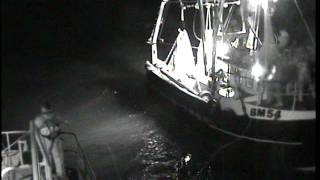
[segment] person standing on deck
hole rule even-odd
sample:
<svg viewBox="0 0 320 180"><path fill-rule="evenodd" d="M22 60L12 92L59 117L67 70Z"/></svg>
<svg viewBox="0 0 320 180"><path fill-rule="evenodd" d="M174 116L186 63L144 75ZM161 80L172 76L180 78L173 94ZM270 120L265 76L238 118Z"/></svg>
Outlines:
<svg viewBox="0 0 320 180"><path fill-rule="evenodd" d="M57 118L56 114L55 114L51 108L50 104L46 102L45 104L41 106L41 111L40 115L37 116L34 121L35 126L38 131L40 135L39 140L42 144L44 148L44 150L48 156L48 160L52 170L52 173L56 175L56 179L61 180L67 180L68 178L67 179L64 163L64 155L63 151L62 140L59 136L60 129L59 125L61 124Z"/></svg>
<svg viewBox="0 0 320 180"><path fill-rule="evenodd" d="M268 55L269 59L267 70L263 79L264 79L271 82L267 82L266 88L267 98L267 104L272 103L274 106L279 107L283 105L283 100L281 94L282 91L281 88L284 78L283 74L283 70L288 62L288 55L290 51L288 47L289 40L289 36L288 32L284 30L280 30L279 33L278 40L275 44L270 44Z"/></svg>
<svg viewBox="0 0 320 180"><path fill-rule="evenodd" d="M301 57L300 59L296 59L297 68L298 72L297 82L298 96L298 101L301 102L302 102L304 98L303 98L305 90L305 88L307 85L312 94L312 97L315 98L315 90L312 78L312 74L310 66L312 57L312 48L303 48L303 50L301 53Z"/></svg>

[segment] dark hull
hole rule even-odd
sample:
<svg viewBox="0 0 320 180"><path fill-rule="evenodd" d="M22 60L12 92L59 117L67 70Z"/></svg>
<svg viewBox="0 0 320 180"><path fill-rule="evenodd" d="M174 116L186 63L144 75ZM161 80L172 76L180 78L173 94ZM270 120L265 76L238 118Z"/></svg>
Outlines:
<svg viewBox="0 0 320 180"><path fill-rule="evenodd" d="M292 153L293 157L297 153L308 154L308 158L304 156L303 165L301 164L303 160L297 160L297 162L293 162L294 166L307 166L314 164L315 150L315 120L287 122L255 120L251 119L246 116L237 116L231 111L221 111L219 107L216 105L204 102L191 96L165 81L151 71L147 69L147 84L151 92L159 94L181 109L195 116L197 120L199 120L205 123L210 127L217 130L217 128L236 134L255 138L252 142L261 143L258 139L268 140L267 143L270 143L269 140L273 141L279 141L275 144L283 145L289 147L288 153ZM282 144L279 142L291 142L288 144ZM294 143L291 146L290 143Z"/></svg>

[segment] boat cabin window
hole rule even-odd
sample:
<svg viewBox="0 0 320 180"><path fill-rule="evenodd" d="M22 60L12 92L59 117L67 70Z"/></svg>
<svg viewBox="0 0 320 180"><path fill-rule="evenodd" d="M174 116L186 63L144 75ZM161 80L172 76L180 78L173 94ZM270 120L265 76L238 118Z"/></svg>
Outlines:
<svg viewBox="0 0 320 180"><path fill-rule="evenodd" d="M223 28L220 28L220 32L221 34L223 30L226 34L237 34L246 33L246 29L243 15L242 15L240 6L238 5L230 5L226 8L224 8L223 13L223 19L224 25L223 23Z"/></svg>
<svg viewBox="0 0 320 180"><path fill-rule="evenodd" d="M247 49L257 49L261 48L263 41L263 34L264 28L263 13L262 9L258 10L261 12L253 11L245 11L245 5L240 6L240 5L233 4L223 8L223 14L222 19L223 23L219 26L218 36L222 37L223 36L225 40L229 41L231 43L237 42L236 39L238 38L242 42L240 46ZM234 45L231 46L235 47Z"/></svg>
<svg viewBox="0 0 320 180"><path fill-rule="evenodd" d="M157 40L158 58L164 61L168 56L174 47L176 39L179 33L179 30L185 29L188 35L193 51L194 58L196 55L196 53L199 42L200 37L201 37L199 28L200 28L199 14L199 10L195 9L192 5L195 5L187 2L183 4L188 7L183 10L183 14L179 1L168 3L165 7L162 22ZM183 16L184 22L181 21Z"/></svg>
<svg viewBox="0 0 320 180"><path fill-rule="evenodd" d="M164 61L169 53L172 47L173 46L178 34L178 30L181 26L180 13L180 8L179 4L175 3L169 3L165 6L164 13L162 18L162 22L157 40L158 53L158 57L159 59Z"/></svg>

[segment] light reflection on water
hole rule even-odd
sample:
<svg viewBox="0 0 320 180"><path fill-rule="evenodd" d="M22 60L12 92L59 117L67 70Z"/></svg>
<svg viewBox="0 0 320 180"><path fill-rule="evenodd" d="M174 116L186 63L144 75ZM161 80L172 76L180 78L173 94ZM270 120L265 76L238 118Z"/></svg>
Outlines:
<svg viewBox="0 0 320 180"><path fill-rule="evenodd" d="M180 153L176 145L172 144L162 135L154 130L152 130L145 134L144 141L144 146L140 150L138 154L139 159L141 159L143 165L142 176L146 179L173 179L175 175L175 166L180 158Z"/></svg>

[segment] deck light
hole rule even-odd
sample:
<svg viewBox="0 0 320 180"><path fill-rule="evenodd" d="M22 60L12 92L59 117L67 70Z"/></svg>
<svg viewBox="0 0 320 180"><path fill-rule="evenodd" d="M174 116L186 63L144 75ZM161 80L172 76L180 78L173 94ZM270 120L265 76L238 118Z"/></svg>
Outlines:
<svg viewBox="0 0 320 180"><path fill-rule="evenodd" d="M185 158L184 159L185 163L188 163L191 159L191 154L187 154Z"/></svg>
<svg viewBox="0 0 320 180"><path fill-rule="evenodd" d="M218 42L217 45L216 49L217 55L224 57L225 57L228 52L229 52L229 48L228 44L222 42Z"/></svg>
<svg viewBox="0 0 320 180"><path fill-rule="evenodd" d="M265 70L264 69L259 62L257 62L253 65L251 73L254 77L256 81L259 81L262 76L263 75Z"/></svg>
<svg viewBox="0 0 320 180"><path fill-rule="evenodd" d="M249 9L254 9L259 5L265 10L267 10L268 6L268 4L269 0L250 0L248 1L249 7ZM278 2L276 1L278 0L273 0L274 3Z"/></svg>

